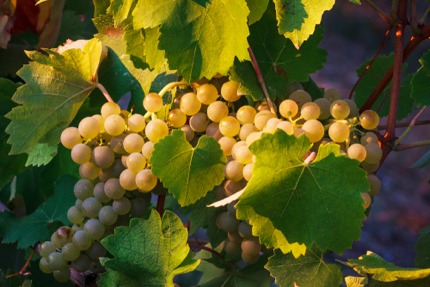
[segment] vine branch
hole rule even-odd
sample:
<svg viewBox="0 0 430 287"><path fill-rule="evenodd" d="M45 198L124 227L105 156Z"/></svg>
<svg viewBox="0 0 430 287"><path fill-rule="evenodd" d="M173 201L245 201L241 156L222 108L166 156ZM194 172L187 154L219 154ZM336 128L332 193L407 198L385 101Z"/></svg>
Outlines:
<svg viewBox="0 0 430 287"><path fill-rule="evenodd" d="M377 13L381 19L389 25L391 26L392 24L392 20L387 16L385 14L373 1L369 0L365 0L368 5L377 12Z"/></svg>
<svg viewBox="0 0 430 287"><path fill-rule="evenodd" d="M166 197L166 193L163 194L159 195L158 194L157 203L157 208L156 208L157 210L160 215L160 217L162 217L164 212L164 206Z"/></svg>
<svg viewBox="0 0 430 287"><path fill-rule="evenodd" d="M32 253L31 253L23 266L20 271L17 272L6 276L4 277L7 279L21 275L22 275L26 276L31 274L31 273L26 271L27 268L31 261L32 257L36 254L36 251L33 247Z"/></svg>
<svg viewBox="0 0 430 287"><path fill-rule="evenodd" d="M412 120L408 127L403 133L395 142L395 146L399 144L409 133L415 125L419 117L423 114L427 107L428 106L426 106L422 108Z"/></svg>

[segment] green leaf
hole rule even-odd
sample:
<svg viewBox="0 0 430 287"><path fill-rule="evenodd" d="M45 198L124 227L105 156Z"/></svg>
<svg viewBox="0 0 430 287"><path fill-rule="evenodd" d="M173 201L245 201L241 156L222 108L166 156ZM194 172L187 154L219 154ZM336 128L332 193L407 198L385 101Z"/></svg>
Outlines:
<svg viewBox="0 0 430 287"><path fill-rule="evenodd" d="M188 232L181 222L180 218L173 213L167 210L165 211L162 220L156 211L152 210L148 220L137 218L131 219L129 227L120 227L115 229L115 233L102 240L103 246L115 257L112 259L108 259L102 262L107 269L107 272L101 274L101 278L99 282L99 286L160 286L173 287L173 276L193 271L198 265L200 261L192 258L193 255L187 243Z"/></svg>
<svg viewBox="0 0 430 287"><path fill-rule="evenodd" d="M324 287L328 286L332 287L339 286L342 282L343 276L339 265L333 264L324 263L322 252L312 249L308 249L305 256L303 256L296 258L290 254L284 254L279 250L277 249L272 257L270 257L268 262L265 267L270 271L271 276L275 278L275 282L280 287L300 286L301 287Z"/></svg>
<svg viewBox="0 0 430 287"><path fill-rule="evenodd" d="M430 268L430 227L427 227L420 231L420 236L418 239L414 248L416 255L415 261L415 265L420 268Z"/></svg>
<svg viewBox="0 0 430 287"><path fill-rule="evenodd" d="M76 49L67 50L61 55L46 49L45 53L35 52L26 53L32 61L16 73L27 83L17 89L12 99L20 105L7 114L6 117L12 120L5 131L10 135L8 143L12 145L10 154L29 153L39 142L51 146L59 143L61 131L68 126L75 116L84 101L95 87L97 71L102 53L102 44L97 40L90 40L82 50Z"/></svg>
<svg viewBox="0 0 430 287"><path fill-rule="evenodd" d="M308 16L307 11L306 13L305 7L301 0L274 0L276 11L276 18L278 22L278 26L279 34L282 34L296 30L300 30L305 20Z"/></svg>
<svg viewBox="0 0 430 287"><path fill-rule="evenodd" d="M194 148L187 142L184 131L179 130L173 130L171 134L165 137L155 144L153 152L151 156L152 171L163 182L163 186L176 198L181 206L189 205L194 203L199 199L203 197L217 185L221 184L224 178L224 168L226 159L217 141L211 137L202 136Z"/></svg>
<svg viewBox="0 0 430 287"><path fill-rule="evenodd" d="M46 144L42 143L38 143L40 144L36 144L30 152L28 152L28 157L27 161L25 165L28 166L39 166L48 164L55 156L57 153L57 145L50 146Z"/></svg>
<svg viewBox="0 0 430 287"><path fill-rule="evenodd" d="M288 8L293 11L297 11L301 15L298 19L302 18L302 13L300 5L296 2L301 2L304 7L305 12L307 16L304 20L303 24L298 28L294 28L294 30L288 31L294 26L290 24L286 28L280 27L280 32L285 31L284 36L292 41L295 47L298 48L314 33L316 25L321 23L322 16L325 11L331 10L336 0L328 0L324 1L316 0L303 0L299 1L295 1L296 7ZM294 25L297 26L297 24Z"/></svg>
<svg viewBox="0 0 430 287"><path fill-rule="evenodd" d="M72 176L64 176L57 181L55 189L55 194L51 197L33 213L22 218L16 217L8 212L4 212L0 213L0 222L3 227L0 231L0 234L3 234L3 243L11 243L18 242L17 248L21 249L33 245L38 241L42 241L46 240L50 237L49 224L58 221L64 224L68 224L67 213L68 208L72 205L76 199L73 192L73 187L76 181Z"/></svg>
<svg viewBox="0 0 430 287"><path fill-rule="evenodd" d="M378 56L371 66L365 73L355 91L354 99L358 107L362 106L383 77L386 71L392 66L394 59L394 55L391 54L387 56ZM397 116L398 120L405 118L412 111L413 101L410 96L411 92L411 77L406 77L401 84L399 102ZM377 110L380 117L388 116L391 88L391 84L389 84L372 107L373 110ZM357 71L358 78L365 70L369 64L369 60L361 66Z"/></svg>
<svg viewBox="0 0 430 287"><path fill-rule="evenodd" d="M410 167L412 168L421 168L426 166L430 164L430 151L427 152Z"/></svg>
<svg viewBox="0 0 430 287"><path fill-rule="evenodd" d="M133 0L111 0L111 3L108 9L107 8L107 13L113 15L115 28L116 27L117 27L125 21L131 13L131 12L135 5L137 1Z"/></svg>
<svg viewBox="0 0 430 287"><path fill-rule="evenodd" d="M368 286L369 287L426 287L430 286L430 277L427 277L427 278L415 280L402 280L390 282L384 282L373 280L372 280Z"/></svg>
<svg viewBox="0 0 430 287"><path fill-rule="evenodd" d="M269 0L246 0L250 12L248 16L248 25L251 25L256 22L259 21L264 14L267 9L269 2Z"/></svg>
<svg viewBox="0 0 430 287"><path fill-rule="evenodd" d="M262 19L250 28L251 32L249 39L249 43L254 53L258 63L269 94L272 99L283 99L287 96L289 83L298 82L305 82L309 80L309 74L310 74L322 68L327 56L326 51L318 47L322 38L323 33L322 28L316 30L315 34L297 50L289 40L279 35L275 27L276 23L274 18L275 9L270 5ZM236 61L235 66L230 72L233 79L241 83L241 88L255 99L262 99L263 95L252 65L249 61L241 62Z"/></svg>
<svg viewBox="0 0 430 287"><path fill-rule="evenodd" d="M423 106L430 105L430 88L428 84L430 77L430 50L423 55L424 56L420 59L421 67L414 76L411 83L412 87L412 91L411 96L415 102L419 106Z"/></svg>
<svg viewBox="0 0 430 287"><path fill-rule="evenodd" d="M251 151L257 158L253 169L253 176L249 182L237 205L237 217L242 220L255 219L255 215L262 217L272 224L274 229L282 233L289 242L296 242L305 244L308 248L316 244L320 250L330 250L340 253L351 246L353 241L359 239L362 222L364 218L363 200L360 193L369 190L369 184L366 179L366 173L359 166L359 162L348 158L339 152L339 146L335 144L320 145L315 160L309 164L305 164L303 158L305 154L310 148L311 144L306 136L297 137L288 135L282 131L277 131L272 135L265 135L249 147ZM275 243L270 246L282 248ZM258 222L250 222L254 227ZM261 229L266 229L266 226L260 226Z"/></svg>
<svg viewBox="0 0 430 287"><path fill-rule="evenodd" d="M365 285L367 282L367 278L363 277L348 276L343 279L345 279L346 287L365 287Z"/></svg>
<svg viewBox="0 0 430 287"><path fill-rule="evenodd" d="M358 259L349 259L347 265L355 269L355 271L364 276L369 274L373 280L385 282L390 282L400 280L412 280L421 279L430 276L430 268L425 269L413 268L407 268L399 267L393 264L386 261L381 257L374 253L369 251L367 254L362 256Z"/></svg>
<svg viewBox="0 0 430 287"><path fill-rule="evenodd" d="M357 5L361 5L361 0L349 0L349 2L350 2Z"/></svg>
<svg viewBox="0 0 430 287"><path fill-rule="evenodd" d="M247 19L249 11L244 0L240 1L213 0L204 7L196 3L186 0L178 0L172 1L168 0L160 1L140 0L133 12L133 25L135 30L145 28L154 28L161 25L158 49L164 49L171 69L177 69L187 82L191 82L205 77L210 79L218 73L226 74L234 62L235 56L240 60L249 59L247 38L249 34Z"/></svg>

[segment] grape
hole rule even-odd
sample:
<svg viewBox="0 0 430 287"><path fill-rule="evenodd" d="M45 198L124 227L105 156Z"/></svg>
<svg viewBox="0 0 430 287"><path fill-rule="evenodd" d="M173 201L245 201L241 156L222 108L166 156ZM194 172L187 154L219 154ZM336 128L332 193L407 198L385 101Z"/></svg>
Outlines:
<svg viewBox="0 0 430 287"><path fill-rule="evenodd" d="M39 253L41 256L46 258L47 257L52 253L56 251L56 248L54 244L50 241L46 241L39 245Z"/></svg>
<svg viewBox="0 0 430 287"><path fill-rule="evenodd" d="M74 162L78 164L83 164L90 161L92 151L90 147L85 144L81 143L77 143L71 150L71 157Z"/></svg>
<svg viewBox="0 0 430 287"><path fill-rule="evenodd" d="M63 226L59 228L51 235L51 242L58 248L62 247L62 246L71 241L73 234L73 232L69 226Z"/></svg>
<svg viewBox="0 0 430 287"><path fill-rule="evenodd" d="M341 143L345 141L349 138L349 136L350 132L348 127L347 124L346 124L342 122L334 122L334 123L330 125L328 132L329 136L334 142Z"/></svg>
<svg viewBox="0 0 430 287"><path fill-rule="evenodd" d="M232 147L236 144L236 140L235 139L231 137L223 136L218 141L218 142L220 145L221 149L223 152L225 156L231 156L232 152Z"/></svg>
<svg viewBox="0 0 430 287"><path fill-rule="evenodd" d="M78 128L74 127L68 127L61 133L60 140L63 146L64 146L68 149L71 149L76 145L83 142L80 134Z"/></svg>
<svg viewBox="0 0 430 287"><path fill-rule="evenodd" d="M251 179L252 175L252 170L254 163L249 163L245 165L243 169L243 178L247 181L249 181Z"/></svg>
<svg viewBox="0 0 430 287"><path fill-rule="evenodd" d="M363 208L366 209L371 206L372 200L370 196L369 193L365 192L362 192L361 194L363 201Z"/></svg>
<svg viewBox="0 0 430 287"><path fill-rule="evenodd" d="M101 239L105 231L105 226L97 219L88 219L84 225L84 230L88 237L94 240L98 240Z"/></svg>
<svg viewBox="0 0 430 287"><path fill-rule="evenodd" d="M240 244L237 244L227 239L224 243L224 247L223 247L225 252L231 257L239 257L241 253L241 248Z"/></svg>
<svg viewBox="0 0 430 287"><path fill-rule="evenodd" d="M235 150L234 155L232 151L233 158L234 158L240 163L244 165L251 163L253 155L250 151L245 141L245 145L239 147Z"/></svg>
<svg viewBox="0 0 430 287"><path fill-rule="evenodd" d="M224 170L227 178L233 181L238 181L242 179L243 177L243 164L240 163L236 160L232 160L227 163Z"/></svg>
<svg viewBox="0 0 430 287"><path fill-rule="evenodd" d="M367 177L368 180L370 185L370 189L369 194L373 196L377 195L380 191L381 189L381 182L377 176L373 174L368 174Z"/></svg>
<svg viewBox="0 0 430 287"><path fill-rule="evenodd" d="M359 110L354 100L350 99L344 99L345 102L349 105L350 111L349 117L357 117L359 114Z"/></svg>
<svg viewBox="0 0 430 287"><path fill-rule="evenodd" d="M236 117L240 123L241 124L243 125L248 123L252 124L254 123L254 119L257 113L256 109L253 107L248 105L244 105L238 109L236 113Z"/></svg>
<svg viewBox="0 0 430 287"><path fill-rule="evenodd" d="M371 130L376 129L379 123L379 116L375 111L371 110L367 110L363 112L359 115L360 124L363 128L367 130Z"/></svg>
<svg viewBox="0 0 430 287"><path fill-rule="evenodd" d="M320 116L317 118L320 120L324 120L329 118L330 116L330 109L331 103L328 99L324 98L319 98L313 101L316 103L320 109Z"/></svg>
<svg viewBox="0 0 430 287"><path fill-rule="evenodd" d="M272 118L268 120L263 130L263 132L269 133L273 133L277 130L277 126L281 121L281 119L276 118Z"/></svg>
<svg viewBox="0 0 430 287"><path fill-rule="evenodd" d="M158 181L156 176L154 175L150 169L143 169L136 174L136 184L139 190L143 192L148 192L154 189L157 184Z"/></svg>
<svg viewBox="0 0 430 287"><path fill-rule="evenodd" d="M249 146L254 142L257 140L259 140L261 138L262 132L254 132L250 134L249 134L246 140L246 144Z"/></svg>
<svg viewBox="0 0 430 287"><path fill-rule="evenodd" d="M135 153L130 154L127 158L126 164L127 168L133 171L133 172L137 172L145 168L147 162L145 157L140 153L135 152Z"/></svg>
<svg viewBox="0 0 430 287"><path fill-rule="evenodd" d="M111 199L118 199L124 196L125 192L125 191L121 186L119 182L119 179L115 178L110 178L110 179L106 181L104 187L104 191L107 197L108 197Z"/></svg>
<svg viewBox="0 0 430 287"><path fill-rule="evenodd" d="M62 247L61 253L65 261L72 261L76 260L79 256L80 254L80 250L73 242L69 242Z"/></svg>
<svg viewBox="0 0 430 287"><path fill-rule="evenodd" d="M261 111L266 110L270 111L270 107L268 103L266 102L261 102L256 108L257 112Z"/></svg>
<svg viewBox="0 0 430 287"><path fill-rule="evenodd" d="M171 109L168 115L168 123L175 128L179 128L185 125L187 118L186 114L184 113L179 109Z"/></svg>
<svg viewBox="0 0 430 287"><path fill-rule="evenodd" d="M240 124L238 120L235 117L231 116L227 116L220 121L219 125L219 129L222 135L229 137L233 137L237 135L239 133L240 129Z"/></svg>
<svg viewBox="0 0 430 287"><path fill-rule="evenodd" d="M219 124L215 122L212 122L207 126L206 131L205 130L207 136L213 137L215 140L219 140L222 136L222 135L219 130Z"/></svg>
<svg viewBox="0 0 430 287"><path fill-rule="evenodd" d="M209 83L207 83L197 88L197 97L199 101L203 104L208 105L215 101L218 97L218 93L217 88L213 85Z"/></svg>
<svg viewBox="0 0 430 287"><path fill-rule="evenodd" d="M374 164L367 163L366 161L365 161L361 163L361 167L366 171L369 173L373 173L376 172L379 167L380 163L379 162Z"/></svg>
<svg viewBox="0 0 430 287"><path fill-rule="evenodd" d="M189 122L189 124L193 131L201 133L201 132L205 132L206 129L210 122L210 121L205 113L201 112L198 112L198 113L190 117Z"/></svg>
<svg viewBox="0 0 430 287"><path fill-rule="evenodd" d="M282 121L277 124L277 129L281 129L282 130L289 135L293 135L294 133L294 128L293 124L292 124L288 121Z"/></svg>
<svg viewBox="0 0 430 287"><path fill-rule="evenodd" d="M187 141L190 142L194 139L195 134L194 132L189 125L184 125L184 126L180 128L184 133L185 131Z"/></svg>
<svg viewBox="0 0 430 287"><path fill-rule="evenodd" d="M301 128L296 128L294 131L294 136L297 138L303 134L305 134L305 131Z"/></svg>
<svg viewBox="0 0 430 287"><path fill-rule="evenodd" d="M100 256L101 257L104 257L106 254L106 250L99 241L94 241L90 248L86 251L86 255L88 255L90 259L91 259L94 261L99 261Z"/></svg>
<svg viewBox="0 0 430 287"><path fill-rule="evenodd" d="M126 125L125 121L122 116L116 114L112 114L105 119L104 126L106 133L112 136L118 136L122 134L125 130Z"/></svg>
<svg viewBox="0 0 430 287"><path fill-rule="evenodd" d="M246 263L250 264L254 263L258 260L260 251L261 251L261 245L258 240L257 238L248 238L243 240L241 244L242 254L242 260Z"/></svg>
<svg viewBox="0 0 430 287"><path fill-rule="evenodd" d="M210 120L214 122L219 123L224 117L228 116L229 110L227 104L221 101L213 101L207 108L207 115Z"/></svg>
<svg viewBox="0 0 430 287"><path fill-rule="evenodd" d="M330 107L330 112L333 118L340 120L347 118L350 113L350 109L348 103L342 100L337 100L333 102L332 103Z"/></svg>
<svg viewBox="0 0 430 287"><path fill-rule="evenodd" d="M61 283L64 283L70 280L70 270L67 266L65 268L58 270L56 270L53 272L53 276L55 280Z"/></svg>
<svg viewBox="0 0 430 287"><path fill-rule="evenodd" d="M241 126L239 133L239 138L243 141L245 141L249 134L253 132L257 132L258 131L256 127L255 127L253 123L245 123L245 124Z"/></svg>
<svg viewBox="0 0 430 287"><path fill-rule="evenodd" d="M307 121L303 124L302 128L305 132L305 133L311 142L314 143L320 141L324 136L324 126L318 120L312 119Z"/></svg>
<svg viewBox="0 0 430 287"><path fill-rule="evenodd" d="M96 184L93 191L93 194L96 199L102 203L108 203L111 199L107 197L104 191L104 182L100 182Z"/></svg>
<svg viewBox="0 0 430 287"><path fill-rule="evenodd" d="M231 80L229 81L224 83L221 88L221 95L223 99L229 102L234 102L238 100L239 100L240 96L238 93L239 83Z"/></svg>
<svg viewBox="0 0 430 287"><path fill-rule="evenodd" d="M90 198L85 199L82 204L81 210L84 216L88 217L93 218L97 217L100 209L101 209L102 205L97 199L93 197L88 197Z"/></svg>
<svg viewBox="0 0 430 287"><path fill-rule="evenodd" d="M141 154L145 157L148 161L154 149L154 143L151 141L146 141L142 147Z"/></svg>
<svg viewBox="0 0 430 287"><path fill-rule="evenodd" d="M91 261L89 257L85 254L81 254L78 258L71 263L71 267L77 271L78 272L83 272L88 270L91 266Z"/></svg>
<svg viewBox="0 0 430 287"><path fill-rule="evenodd" d="M91 245L92 241L91 239L84 230L79 230L75 232L72 238L72 241L79 250L84 251L82 250L87 250Z"/></svg>
<svg viewBox="0 0 430 287"><path fill-rule="evenodd" d="M163 105L163 100L161 96L156 93L152 92L151 92L146 95L145 96L143 100L143 107L144 107L146 111L150 112L155 113L162 109Z"/></svg>
<svg viewBox="0 0 430 287"><path fill-rule="evenodd" d="M54 271L51 267L49 263L45 257L42 257L39 262L39 267L42 272L48 274L53 272Z"/></svg>
<svg viewBox="0 0 430 287"><path fill-rule="evenodd" d="M114 152L114 153L122 155L122 154L126 154L126 152L123 145L124 140L126 136L126 134L121 134L121 135L114 137L111 138L110 142L110 146Z"/></svg>
<svg viewBox="0 0 430 287"><path fill-rule="evenodd" d="M240 245L242 241L242 237L236 232L228 232L228 241L229 241L234 244Z"/></svg>
<svg viewBox="0 0 430 287"><path fill-rule="evenodd" d="M235 158L236 150L240 147L246 145L246 141L240 141L236 142L233 146L231 150L231 155L233 158L234 160Z"/></svg>
<svg viewBox="0 0 430 287"><path fill-rule="evenodd" d="M378 143L378 138L375 133L371 132L367 132L361 137L360 142L362 145L366 145L370 143Z"/></svg>
<svg viewBox="0 0 430 287"><path fill-rule="evenodd" d="M295 101L297 104L300 109L305 103L313 101L312 100L312 98L309 93L304 90L296 90L289 95L289 99Z"/></svg>
<svg viewBox="0 0 430 287"><path fill-rule="evenodd" d="M323 97L330 101L332 103L337 100L339 100L341 99L341 95L339 91L333 88L329 88L324 91L324 93Z"/></svg>
<svg viewBox="0 0 430 287"><path fill-rule="evenodd" d="M279 106L279 113L285 118L292 118L296 116L298 112L299 108L297 103L294 101L290 99L289 99L282 101Z"/></svg>
<svg viewBox="0 0 430 287"><path fill-rule="evenodd" d="M125 197L113 201L112 206L114 211L119 215L125 215L129 213L131 209L131 203L129 199Z"/></svg>
<svg viewBox="0 0 430 287"><path fill-rule="evenodd" d="M228 212L223 212L219 214L218 215L216 219L216 225L221 229L227 232L231 232L236 231L238 227L240 222Z"/></svg>
<svg viewBox="0 0 430 287"><path fill-rule="evenodd" d="M223 199L225 196L225 195L229 196L243 189L246 185L246 181L244 180L237 181L227 180L224 185L224 194Z"/></svg>
<svg viewBox="0 0 430 287"><path fill-rule="evenodd" d="M167 135L168 135L169 131L167 124L163 121L159 119L153 119L147 124L145 129L145 133L149 140L153 142L153 143L157 143L160 139Z"/></svg>
<svg viewBox="0 0 430 287"><path fill-rule="evenodd" d="M82 213L76 206L73 206L69 208L67 213L67 217L70 222L75 224L79 224L83 222L84 218L84 217Z"/></svg>
<svg viewBox="0 0 430 287"><path fill-rule="evenodd" d="M252 238L252 226L245 221L241 221L238 227L238 232L240 236L244 239Z"/></svg>
<svg viewBox="0 0 430 287"><path fill-rule="evenodd" d="M99 132L100 134L105 133L104 127L104 123L105 119L100 115L98 114L96 114L91 117L95 119L98 121L99 125Z"/></svg>
<svg viewBox="0 0 430 287"><path fill-rule="evenodd" d="M360 162L364 161L366 157L367 151L366 153L366 149L363 145L356 143L357 144L353 144L348 148L347 153L347 154L349 158L358 160Z"/></svg>
<svg viewBox="0 0 430 287"><path fill-rule="evenodd" d="M266 110L264 110L257 113L254 119L254 124L257 129L261 131L265 126L268 120L272 118L276 118L276 115L272 113L273 112Z"/></svg>
<svg viewBox="0 0 430 287"><path fill-rule="evenodd" d="M83 200L93 195L94 184L89 180L87 179L81 179L77 181L74 186L74 194L76 198Z"/></svg>
<svg viewBox="0 0 430 287"><path fill-rule="evenodd" d="M114 224L117 220L118 218L118 214L114 211L112 206L108 205L106 205L101 208L98 214L98 217L101 223L102 223L106 226L110 226Z"/></svg>
<svg viewBox="0 0 430 287"><path fill-rule="evenodd" d="M96 166L100 168L105 169L109 167L113 164L115 160L115 156L114 152L110 146L98 146L93 149L92 156L92 161Z"/></svg>
<svg viewBox="0 0 430 287"><path fill-rule="evenodd" d="M130 169L126 169L120 174L119 181L121 186L126 190L133 190L137 189L137 186L135 180L136 176L136 172Z"/></svg>
<svg viewBox="0 0 430 287"><path fill-rule="evenodd" d="M370 143L365 146L365 147L367 154L366 158L365 158L364 162L371 164L375 164L379 163L381 159L383 154L382 150L377 143Z"/></svg>
<svg viewBox="0 0 430 287"><path fill-rule="evenodd" d="M319 106L316 103L312 102L307 102L309 103L305 103L301 108L301 116L307 121L313 119L315 120L318 119L321 113Z"/></svg>
<svg viewBox="0 0 430 287"><path fill-rule="evenodd" d="M195 93L191 92L185 94L181 97L179 106L181 111L185 114L189 116L191 116L195 114L199 111L201 107L201 103L198 99Z"/></svg>
<svg viewBox="0 0 430 287"><path fill-rule="evenodd" d="M115 114L118 115L120 114L121 110L120 106L116 103L112 102L106 102L101 108L101 113L102 117L106 119L108 117Z"/></svg>
<svg viewBox="0 0 430 287"><path fill-rule="evenodd" d="M234 202L230 202L227 206L227 210L232 216L236 218L236 208L233 206L238 202L236 201L232 201Z"/></svg>
<svg viewBox="0 0 430 287"><path fill-rule="evenodd" d="M76 199L75 203L75 207L79 210L81 210L82 204L83 201L79 199Z"/></svg>
<svg viewBox="0 0 430 287"><path fill-rule="evenodd" d="M134 114L130 116L127 121L128 129L131 132L135 133L142 132L146 125L146 121L144 117L142 115L138 114Z"/></svg>
<svg viewBox="0 0 430 287"><path fill-rule="evenodd" d="M59 270L65 268L66 268L67 265L65 259L64 261L63 255L59 252L53 252L46 258L48 262L50 267L54 270Z"/></svg>
<svg viewBox="0 0 430 287"><path fill-rule="evenodd" d="M81 178L91 180L93 180L97 178L101 169L91 162L87 162L79 166L79 173L81 177Z"/></svg>
<svg viewBox="0 0 430 287"><path fill-rule="evenodd" d="M123 145L126 152L130 154L135 152L139 152L141 151L144 144L144 140L143 137L136 133L132 133L130 134L129 134L124 138Z"/></svg>

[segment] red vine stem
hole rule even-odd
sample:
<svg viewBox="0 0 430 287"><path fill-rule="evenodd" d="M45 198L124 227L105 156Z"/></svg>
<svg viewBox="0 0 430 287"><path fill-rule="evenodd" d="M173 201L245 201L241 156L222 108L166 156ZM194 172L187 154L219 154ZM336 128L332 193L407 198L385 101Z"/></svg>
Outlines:
<svg viewBox="0 0 430 287"><path fill-rule="evenodd" d="M369 5L369 6L375 10L382 20L388 24L389 25L391 25L391 19L385 15L385 14L373 1L369 0L365 0Z"/></svg>
<svg viewBox="0 0 430 287"><path fill-rule="evenodd" d="M166 197L166 193L165 193L161 195L158 195L157 202L157 210L160 215L160 217L162 217L164 212L164 206Z"/></svg>
<svg viewBox="0 0 430 287"><path fill-rule="evenodd" d="M195 240L189 240L188 243L192 247L200 249L205 250L221 258L224 258L224 256L220 253L213 249L204 245L204 243L199 241L197 239Z"/></svg>
<svg viewBox="0 0 430 287"><path fill-rule="evenodd" d="M97 83L97 88L99 88L99 89L102 93L108 102L114 102L113 100L106 89L101 83Z"/></svg>
<svg viewBox="0 0 430 287"><path fill-rule="evenodd" d="M21 269L21 270L15 273L5 276L6 279L17 276L22 275L26 275L24 276L30 275L30 272L26 272L26 270L31 261L32 257L34 256L36 252L34 248L29 256L26 262Z"/></svg>
<svg viewBox="0 0 430 287"><path fill-rule="evenodd" d="M425 106L418 112L412 120L408 127L399 138L395 141L395 145L398 145L409 133L416 124L417 121L419 117L423 114L427 107L428 106Z"/></svg>

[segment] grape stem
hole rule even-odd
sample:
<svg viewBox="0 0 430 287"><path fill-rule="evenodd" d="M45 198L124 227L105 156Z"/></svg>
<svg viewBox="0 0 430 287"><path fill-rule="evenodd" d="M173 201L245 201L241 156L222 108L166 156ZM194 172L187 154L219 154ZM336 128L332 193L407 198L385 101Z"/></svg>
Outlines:
<svg viewBox="0 0 430 287"><path fill-rule="evenodd" d="M169 91L173 88L177 86L184 85L188 85L188 83L187 82L179 81L177 82L172 82L163 87L158 94L162 97L165 93Z"/></svg>
<svg viewBox="0 0 430 287"><path fill-rule="evenodd" d="M157 202L157 210L160 215L160 217L162 217L164 212L164 207L166 196L166 194L161 194L163 195L158 195Z"/></svg>
<svg viewBox="0 0 430 287"><path fill-rule="evenodd" d="M101 83L97 83L97 87L102 93L108 102L114 102L110 95L106 89Z"/></svg>
<svg viewBox="0 0 430 287"><path fill-rule="evenodd" d="M30 275L31 273L26 271L27 268L30 263L33 256L35 255L36 251L33 247L32 253L29 256L27 260L21 269L21 270L15 273L5 276L6 279L17 276L21 275L26 276Z"/></svg>
<svg viewBox="0 0 430 287"><path fill-rule="evenodd" d="M248 51L250 55L251 59L251 62L259 82L261 88L272 113L276 114L276 107L270 97L265 84L261 71L254 53L251 47L248 42Z"/></svg>
<svg viewBox="0 0 430 287"><path fill-rule="evenodd" d="M430 140L425 140L421 141L417 141L409 144L405 144L397 146L393 149L396 151L401 151L414 148L419 147L430 145Z"/></svg>
<svg viewBox="0 0 430 287"><path fill-rule="evenodd" d="M424 125L428 125L430 124L430 120L423 120L419 121L416 121L414 125L415 126ZM398 123L396 124L396 128L402 128L407 127L411 124L408 122L404 122L402 123ZM376 129L381 130L385 130L387 127L387 125L381 125Z"/></svg>
<svg viewBox="0 0 430 287"><path fill-rule="evenodd" d="M195 240L188 240L188 243L192 249L197 249L205 250L221 258L224 258L224 256L220 253L213 249L209 247L208 247L204 245L208 243L206 242L202 242L195 238Z"/></svg>
<svg viewBox="0 0 430 287"><path fill-rule="evenodd" d="M394 145L397 146L409 133L415 125L419 117L423 114L427 107L428 106L425 106L416 114L410 123L408 127L399 138L395 141Z"/></svg>
<svg viewBox="0 0 430 287"><path fill-rule="evenodd" d="M315 160L316 156L316 152L311 152L311 153L304 161L304 165L307 166L313 161Z"/></svg>
<svg viewBox="0 0 430 287"><path fill-rule="evenodd" d="M390 25L391 25L392 21L392 19L391 19L385 15L385 14L373 1L369 0L365 0L371 8L373 8L377 13L383 21Z"/></svg>

